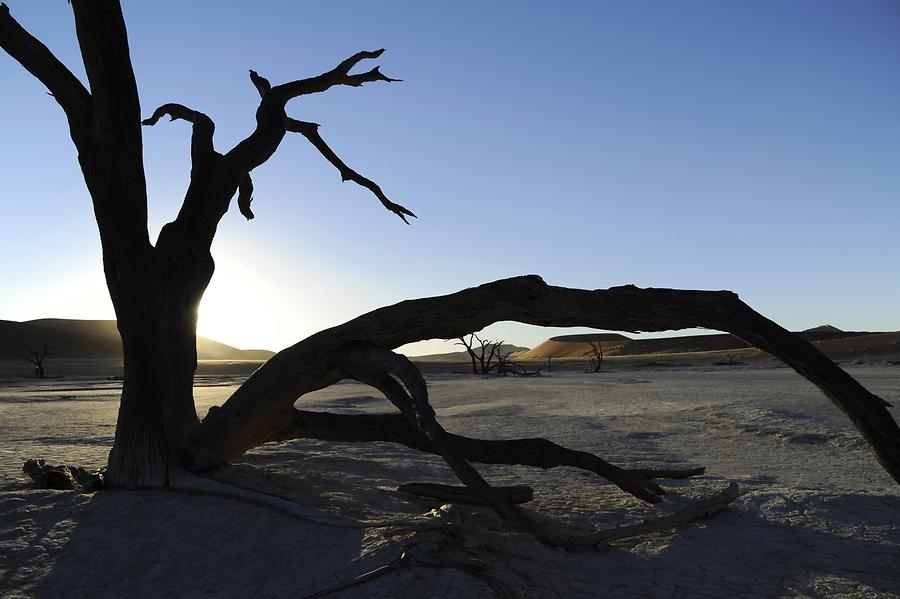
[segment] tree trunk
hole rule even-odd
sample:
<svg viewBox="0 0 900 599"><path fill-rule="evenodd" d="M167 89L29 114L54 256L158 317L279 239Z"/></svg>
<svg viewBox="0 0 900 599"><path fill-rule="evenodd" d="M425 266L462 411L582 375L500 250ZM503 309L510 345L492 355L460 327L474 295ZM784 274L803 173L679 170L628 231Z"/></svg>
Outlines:
<svg viewBox="0 0 900 599"><path fill-rule="evenodd" d="M184 471L181 464L187 441L199 423L192 395L193 377L197 366L196 323L199 300L212 274L210 257L208 274L199 266L207 261L187 261L184 256L173 260L158 248L153 248L143 268L135 269L130 282L123 282L121 269L114 275L107 269L107 275L111 294L117 313L118 328L122 339L124 363L123 386L114 446L109 455L107 478L111 485L122 488L157 487L167 486Z"/></svg>

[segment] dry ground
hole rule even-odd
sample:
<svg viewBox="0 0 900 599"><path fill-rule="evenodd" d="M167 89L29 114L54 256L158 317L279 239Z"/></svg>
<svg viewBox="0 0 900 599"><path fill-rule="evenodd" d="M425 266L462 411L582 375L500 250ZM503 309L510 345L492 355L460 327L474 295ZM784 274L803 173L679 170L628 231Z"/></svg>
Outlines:
<svg viewBox="0 0 900 599"><path fill-rule="evenodd" d="M604 553L564 553L516 535L486 534L467 539L466 554L491 566L490 575L521 597L729 597L900 597L900 489L878 465L846 419L814 387L786 368L716 368L631 369L594 375L568 371L541 378L500 379L432 374L427 377L440 420L453 432L492 438L540 436L631 466L707 466L707 477L663 483L672 492L663 506L645 506L588 473L565 469L542 471L521 467L479 467L491 483L534 485L537 498L527 507L572 528L607 528L671 511L688 500L737 480L745 493L726 512L690 528L623 541ZM118 392L117 383L93 376L41 382L7 378L0 382L0 595L7 597L113 597L132 596L299 597L393 560L410 538L388 538L384 529L355 530L321 526L260 507L218 497L166 492L103 492L92 495L28 489L19 472L23 460L33 456L89 466L102 465L113 435ZM369 520L415 516L436 505L403 499L392 492L400 483L415 481L452 482L452 476L439 459L387 444L363 445L287 442L262 446L216 476L223 480L266 490L327 511ZM334 597L493 597L493 590L480 579L457 570L412 566ZM302 400L305 408L352 412L389 410L388 403L360 384L340 384ZM874 392L900 406L900 367L857 367L849 371ZM196 394L200 413L228 396L239 380L230 374L199 376Z"/></svg>

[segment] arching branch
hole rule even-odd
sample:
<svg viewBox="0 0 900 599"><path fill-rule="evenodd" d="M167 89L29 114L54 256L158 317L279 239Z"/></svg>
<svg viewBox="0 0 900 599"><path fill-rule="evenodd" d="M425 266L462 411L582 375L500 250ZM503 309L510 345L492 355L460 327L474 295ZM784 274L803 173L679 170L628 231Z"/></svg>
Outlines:
<svg viewBox="0 0 900 599"><path fill-rule="evenodd" d="M326 143L318 132L319 125L315 123L302 121L290 118L286 118L286 130L302 134L331 164L337 168L341 176L342 181L352 181L370 190L379 200L383 206L398 216L409 225L406 216L416 217L416 215L406 208L389 200L378 185L373 181L361 175L346 165Z"/></svg>
<svg viewBox="0 0 900 599"><path fill-rule="evenodd" d="M194 469L214 468L273 437L291 423L293 404L302 395L335 383L343 377L329 360L349 342L365 341L384 348L395 348L418 340L457 338L493 323L508 320L544 326L583 326L596 329L638 332L703 327L729 332L782 360L820 388L852 420L887 472L900 482L900 431L882 399L872 394L809 343L752 310L731 292L642 289L631 286L592 291L549 286L535 275L502 280L443 296L407 301L371 312L344 324L319 333L277 354L259 369L219 408L209 412L189 444Z"/></svg>
<svg viewBox="0 0 900 599"><path fill-rule="evenodd" d="M211 118L205 114L176 103L169 103L158 107L149 118L142 120L141 124L145 126L153 126L164 116L169 115L170 121L184 120L193 124L192 131L191 152L192 160L195 166L201 161L215 154L213 139L215 125Z"/></svg>
<svg viewBox="0 0 900 599"><path fill-rule="evenodd" d="M0 47L47 87L50 93L66 113L72 133L73 141L78 145L88 126L92 103L91 95L80 81L53 55L51 51L22 27L10 14L8 6L4 3L0 3Z"/></svg>

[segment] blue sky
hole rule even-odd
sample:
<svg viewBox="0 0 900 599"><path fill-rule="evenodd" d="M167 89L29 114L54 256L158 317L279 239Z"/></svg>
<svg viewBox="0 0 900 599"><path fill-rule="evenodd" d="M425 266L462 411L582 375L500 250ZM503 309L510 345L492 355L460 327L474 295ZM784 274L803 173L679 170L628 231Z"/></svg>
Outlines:
<svg viewBox="0 0 900 599"><path fill-rule="evenodd" d="M321 73L359 49L388 48L378 63L384 72L405 82L338 89L290 103L290 115L322 124L321 134L352 167L379 182L390 197L420 215L408 228L364 190L347 182L299 136L287 138L274 158L254 172L256 220L247 223L234 209L225 217L213 248L218 269L201 307L199 333L242 347L282 347L376 307L408 298L446 293L501 277L535 272L554 284L595 289L621 284L735 290L751 305L791 330L827 323L851 330L900 330L900 234L900 4L895 2L763 1L709 1L673 2L389 2L267 3L126 1L124 7L144 114L173 100L204 111L216 121L216 148L226 150L252 129L258 98L246 75L252 67L275 83ZM95 223L61 111L22 67L4 55L0 59L3 196L0 318L18 320L43 317L110 318ZM176 214L189 176L188 124L163 122L144 131L152 236ZM65 2L8 1L13 15L82 78L70 8ZM558 331L499 323L488 334L532 346ZM415 347L410 353L441 351L440 343Z"/></svg>

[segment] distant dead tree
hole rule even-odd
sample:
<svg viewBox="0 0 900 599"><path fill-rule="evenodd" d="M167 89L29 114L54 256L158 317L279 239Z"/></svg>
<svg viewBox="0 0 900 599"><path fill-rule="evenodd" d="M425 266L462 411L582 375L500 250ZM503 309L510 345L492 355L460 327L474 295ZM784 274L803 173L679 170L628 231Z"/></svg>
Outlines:
<svg viewBox="0 0 900 599"><path fill-rule="evenodd" d="M389 441L441 456L465 486L499 514L507 528L527 531L546 543L563 547L598 547L604 537L554 529L540 523L482 477L472 463L578 467L603 477L642 500L657 503L665 492L652 478L690 476L692 471L624 469L584 451L573 451L542 438L495 440L475 439L449 433L439 423L429 401L427 382L414 364L393 349L430 338L461 339L496 322L513 321L547 327L584 327L632 332L700 327L728 332L777 357L820 388L851 419L886 470L900 482L900 429L887 408L889 404L871 393L808 342L758 314L731 292L623 287L589 290L551 286L535 275L500 280L447 295L406 301L384 307L320 332L279 352L250 376L221 406L212 407L201 422L193 399L198 305L215 271L210 245L234 198L241 214L252 219L252 171L266 163L290 134L300 134L347 180L369 189L387 209L406 221L413 212L389 200L380 187L348 166L322 139L318 124L287 116L288 103L335 87L397 81L374 69L352 72L364 60L379 58L384 50L360 51L319 75L274 85L251 69L249 79L260 97L253 130L234 146L220 151L214 144L215 123L207 114L177 103L162 104L143 120L122 10L117 0L70 0L86 83L13 18L7 5L0 2L0 47L42 83L62 109L92 203L102 248L104 271L122 340L124 368L115 439L108 459L107 484L121 488L168 487L233 494L265 502L263 494L232 488L197 474L224 466L262 443L295 439L349 442ZM141 125L154 126L165 116L191 124L189 183L176 218L162 227L155 241L150 237ZM332 414L295 408L304 395L348 379L354 379L377 389L398 409L393 414ZM24 118L14 107L0 111L0 119ZM13 152L18 140L3 138Z"/></svg>
<svg viewBox="0 0 900 599"><path fill-rule="evenodd" d="M471 333L467 336L458 337L458 341L455 345L462 345L466 350L470 358L473 372L473 374L487 374L497 365L492 363L499 355L503 340L495 341L487 339L482 339L475 333Z"/></svg>
<svg viewBox="0 0 900 599"><path fill-rule="evenodd" d="M43 342L40 347L25 344L25 348L28 354L23 358L34 366L34 374L36 379L45 379L44 361L50 351L45 341Z"/></svg>
<svg viewBox="0 0 900 599"><path fill-rule="evenodd" d="M598 339L597 341L589 341L590 350L584 355L589 355L590 361L590 372L596 373L600 372L603 359L603 352L602 341Z"/></svg>
<svg viewBox="0 0 900 599"><path fill-rule="evenodd" d="M504 352L498 348L502 347L503 341L499 341L498 344L497 356L496 373L499 376L507 376L509 368L512 363L509 358L514 353L511 349Z"/></svg>

